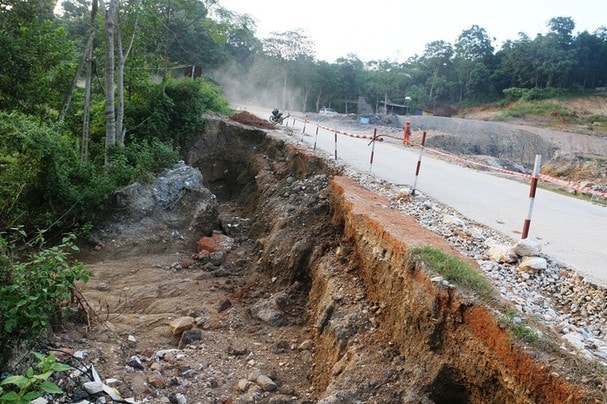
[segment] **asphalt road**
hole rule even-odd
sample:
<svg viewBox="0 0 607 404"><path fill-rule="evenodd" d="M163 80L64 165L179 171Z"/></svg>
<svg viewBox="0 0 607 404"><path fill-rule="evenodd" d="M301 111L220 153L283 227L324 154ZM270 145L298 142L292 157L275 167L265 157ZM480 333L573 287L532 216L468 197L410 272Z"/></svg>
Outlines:
<svg viewBox="0 0 607 404"><path fill-rule="evenodd" d="M529 183L516 179L507 178L449 163L424 152L415 188L420 192L453 208L472 221L485 225L515 240L521 237L521 233L530 208ZM570 267L591 282L607 287L607 208L584 201L538 188L533 206L529 236L537 238L542 244L542 252ZM408 148L397 142L376 142L372 167L370 161L372 148L369 144L369 139L359 139L344 135L338 135L337 146L337 158L339 163L348 165L360 171L370 173L391 183L411 187L415 181L415 173L420 150L417 146ZM315 135L317 123L309 122L306 127L306 134L302 134L303 123L296 122L294 136L299 136L304 144L312 148L315 142L317 149L326 152L328 158L335 159L335 133L322 129ZM248 111L266 120L269 111L252 108Z"/></svg>

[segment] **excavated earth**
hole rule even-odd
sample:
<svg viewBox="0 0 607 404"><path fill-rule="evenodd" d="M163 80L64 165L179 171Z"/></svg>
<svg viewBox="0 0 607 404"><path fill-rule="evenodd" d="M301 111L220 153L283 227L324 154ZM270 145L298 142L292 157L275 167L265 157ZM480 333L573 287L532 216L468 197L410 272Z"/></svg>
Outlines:
<svg viewBox="0 0 607 404"><path fill-rule="evenodd" d="M140 216L130 217L118 200L114 214L79 258L94 272L94 278L81 288L81 301L88 307L87 314L57 333L54 349L79 367L93 366L104 386L112 386L127 401L162 403L559 403L605 402L605 394L588 381L595 377L593 364L574 359L561 351L532 346L513 337L501 315L510 309L506 302L478 297L474 292L448 282L437 282L433 269L410 254L413 247L433 246L478 268L475 262L460 255L439 235L419 226L414 218L390 208L390 201L346 176L330 162L265 129L214 117L188 154L186 164L199 170L209 191L183 191L162 206L169 212L189 212L191 219L177 220L165 212L159 221ZM108 391L93 394L71 380L62 385L71 394L66 400L90 402L111 401Z"/></svg>

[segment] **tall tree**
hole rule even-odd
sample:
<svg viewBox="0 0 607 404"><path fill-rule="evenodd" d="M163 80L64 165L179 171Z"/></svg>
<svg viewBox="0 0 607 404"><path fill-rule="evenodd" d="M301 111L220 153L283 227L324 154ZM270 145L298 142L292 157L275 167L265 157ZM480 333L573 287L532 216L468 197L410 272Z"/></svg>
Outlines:
<svg viewBox="0 0 607 404"><path fill-rule="evenodd" d="M67 67L71 61L72 44L67 38L64 29L55 27L52 21L54 2L46 0L21 1L17 0L3 0L0 7L0 47L2 54L0 58L0 110L17 110L37 115L42 119L55 119L54 111L58 111L62 102L62 94L67 76Z"/></svg>
<svg viewBox="0 0 607 404"><path fill-rule="evenodd" d="M432 72L430 80L428 100L435 105L436 99L436 87L441 82L440 75L448 70L452 62L452 58L454 53L452 45L447 42L441 40L431 42L426 45L424 53L420 59L421 64L426 67Z"/></svg>
<svg viewBox="0 0 607 404"><path fill-rule="evenodd" d="M108 167L110 162L109 157L110 150L116 145L116 121L114 87L115 61L115 40L119 0L109 0L109 4L106 3L105 18L105 102L106 130L105 153L105 166Z"/></svg>
<svg viewBox="0 0 607 404"><path fill-rule="evenodd" d="M458 75L459 91L459 102L466 98L480 99L483 94L489 93L489 72L487 66L493 54L494 49L488 36L485 30L477 25L473 25L470 29L463 31L458 37L454 45L455 49L454 65Z"/></svg>

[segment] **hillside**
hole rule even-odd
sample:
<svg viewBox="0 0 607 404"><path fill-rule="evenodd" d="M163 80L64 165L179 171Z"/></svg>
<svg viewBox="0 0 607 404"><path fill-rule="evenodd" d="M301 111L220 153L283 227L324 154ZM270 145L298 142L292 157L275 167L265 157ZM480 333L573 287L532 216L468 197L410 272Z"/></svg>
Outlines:
<svg viewBox="0 0 607 404"><path fill-rule="evenodd" d="M463 118L490 121L499 121L554 129L564 131L600 136L607 136L607 93L598 93L595 95L564 99L553 99L531 102L522 102L512 103L502 106L491 104L475 107L462 111L458 116Z"/></svg>

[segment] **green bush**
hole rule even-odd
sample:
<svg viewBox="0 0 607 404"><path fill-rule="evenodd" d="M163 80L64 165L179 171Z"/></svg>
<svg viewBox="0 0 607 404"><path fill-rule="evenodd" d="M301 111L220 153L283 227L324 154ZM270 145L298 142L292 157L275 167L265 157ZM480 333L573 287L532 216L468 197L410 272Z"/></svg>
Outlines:
<svg viewBox="0 0 607 404"><path fill-rule="evenodd" d="M191 79L187 78L180 80L168 80L163 93L162 84L150 84L146 87L141 88L126 105L127 128L132 128L128 135L136 141L156 139L164 143L171 143L174 147L184 150L188 148L192 140L203 129L205 112L213 112L219 114L230 114L229 104L222 95L218 87L202 79Z"/></svg>
<svg viewBox="0 0 607 404"><path fill-rule="evenodd" d="M35 238L33 242L25 243L26 235L22 229L16 228L7 233L0 233L0 261L3 265L0 269L0 340L2 344L2 365L10 356L10 350L24 341L30 344L46 332L52 324L62 319L62 307L71 301L75 282L87 282L92 274L81 263L69 259L68 252L78 250L73 243L74 235L66 236L59 245L45 248L42 234ZM15 251L18 246L26 246L36 249L26 257L16 256Z"/></svg>
<svg viewBox="0 0 607 404"><path fill-rule="evenodd" d="M45 393L52 394L62 394L63 392L59 386L49 380L53 373L66 371L73 368L69 365L58 362L54 354L46 356L40 353L32 352L38 362L34 366L27 369L24 375L11 375L0 381L0 403L7 403L24 404L43 396ZM5 389L10 390L5 392Z"/></svg>
<svg viewBox="0 0 607 404"><path fill-rule="evenodd" d="M116 148L111 151L111 159L112 163L107 174L116 187L127 185L137 181L140 182L150 182L153 176L169 166L171 166L179 160L179 156L176 150L169 145L158 140L153 139L149 140L135 141L122 148Z"/></svg>

